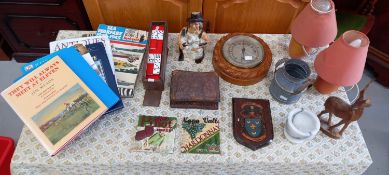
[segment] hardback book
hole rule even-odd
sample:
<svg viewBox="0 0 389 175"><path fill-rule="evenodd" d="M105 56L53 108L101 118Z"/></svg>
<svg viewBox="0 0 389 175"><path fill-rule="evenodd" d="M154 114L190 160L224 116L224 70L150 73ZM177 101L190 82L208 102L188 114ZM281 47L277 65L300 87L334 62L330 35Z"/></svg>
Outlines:
<svg viewBox="0 0 389 175"><path fill-rule="evenodd" d="M114 74L110 66L110 62L105 50L104 44L101 42L97 42L99 43L95 43L86 45L86 47L88 50L97 68L97 73L111 89L116 95L120 97ZM124 104L120 98L119 101L106 112L107 113L120 109L124 108Z"/></svg>
<svg viewBox="0 0 389 175"><path fill-rule="evenodd" d="M190 119L186 116L183 120L182 125L183 131L182 131L181 153L186 153L209 154L220 154L220 137L219 118L209 118L205 117L201 119Z"/></svg>
<svg viewBox="0 0 389 175"><path fill-rule="evenodd" d="M83 45L79 45L79 47L76 47L79 53L86 52L88 53L88 57L90 57L92 64L85 59L85 55L84 53L83 57L93 69L100 77L111 89L116 95L120 96L117 86L116 81L114 74L111 69L109 59L105 51L105 48L103 43L101 42L97 42L99 43L95 43L84 46ZM24 68L24 75L28 74L30 72L41 65L46 62L51 58L49 57L43 57L41 58L36 60L23 66ZM119 99L118 103L111 107L106 113L109 113L116 110L124 108L124 105L121 99ZM79 51L82 50L85 49L88 51Z"/></svg>
<svg viewBox="0 0 389 175"><path fill-rule="evenodd" d="M98 72L98 69L93 60L89 52L85 46L81 44L76 44L72 46L69 47L75 47L80 54L81 54L83 59L89 64L89 66L97 72ZM30 72L41 65L46 62L47 62L50 58L43 57L36 60L26 64L21 67L22 73L24 75Z"/></svg>
<svg viewBox="0 0 389 175"><path fill-rule="evenodd" d="M120 93L122 97L133 97L134 93L135 86L137 78L142 61L146 46L148 33L145 31L128 28L123 27L100 24L97 30L96 34L99 36L108 36L110 41L115 69L115 73Z"/></svg>
<svg viewBox="0 0 389 175"><path fill-rule="evenodd" d="M104 44L106 53L109 59L110 65L113 72L115 71L114 69L114 65L111 47L109 39L105 36L92 36L90 37L84 37L68 39L59 40L50 42L49 44L50 52L51 53L55 52L61 49L71 47L76 45L77 46L84 46L95 43L101 42ZM78 49L83 56L86 61L91 65L94 63L90 56L88 52L83 52L82 49Z"/></svg>
<svg viewBox="0 0 389 175"><path fill-rule="evenodd" d="M173 153L174 150L175 136L177 125L177 117L154 116L150 116L140 115L138 116L137 131L135 137L135 142L131 149L134 151L157 152L160 153Z"/></svg>
<svg viewBox="0 0 389 175"><path fill-rule="evenodd" d="M4 99L12 108L48 152L51 155L55 155L88 127L92 123L111 107L118 102L119 98L102 80L74 48L67 48L46 56L47 62L46 62L18 80L9 87L4 90L1 94Z"/></svg>

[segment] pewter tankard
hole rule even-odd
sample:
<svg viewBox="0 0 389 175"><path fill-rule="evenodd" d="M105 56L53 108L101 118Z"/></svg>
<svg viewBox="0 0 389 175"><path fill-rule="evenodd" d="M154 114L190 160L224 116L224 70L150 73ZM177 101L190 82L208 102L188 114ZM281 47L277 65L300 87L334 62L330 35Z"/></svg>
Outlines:
<svg viewBox="0 0 389 175"><path fill-rule="evenodd" d="M301 60L297 59L292 59L284 58L276 63L275 67L274 76L270 86L270 93L274 99L282 103L289 104L294 103L298 101L302 94L311 83L312 85L312 79L309 78L311 73L310 69L307 63ZM279 66L285 63L282 67Z"/></svg>

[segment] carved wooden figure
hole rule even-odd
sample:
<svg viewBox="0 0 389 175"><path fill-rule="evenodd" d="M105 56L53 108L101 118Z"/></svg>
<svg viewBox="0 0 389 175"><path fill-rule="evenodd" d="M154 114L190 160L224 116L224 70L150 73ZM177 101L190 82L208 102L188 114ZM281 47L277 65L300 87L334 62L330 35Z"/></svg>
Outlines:
<svg viewBox="0 0 389 175"><path fill-rule="evenodd" d="M371 99L363 99L368 86L374 81L372 80L359 92L359 96L355 102L356 103L350 104L337 97L332 96L327 99L324 104L325 108L322 112L318 114L318 116L321 122L321 131L331 138L337 139L341 138L344 131L349 125L351 122L356 121L362 117L363 111L365 107L371 107ZM341 119L338 123L332 124L331 120L332 118L332 114ZM321 116L326 113L329 113L329 117L328 120L322 119ZM343 123L343 127L339 130L337 127L341 126Z"/></svg>

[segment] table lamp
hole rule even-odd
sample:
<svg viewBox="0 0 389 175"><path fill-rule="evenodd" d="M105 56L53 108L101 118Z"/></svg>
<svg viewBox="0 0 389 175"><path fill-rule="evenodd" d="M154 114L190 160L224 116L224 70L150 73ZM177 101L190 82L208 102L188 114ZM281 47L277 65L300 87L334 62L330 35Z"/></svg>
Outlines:
<svg viewBox="0 0 389 175"><path fill-rule="evenodd" d="M337 34L337 28L335 12L335 8L334 4L332 0L312 0L301 12L294 20L291 25L291 31L292 37L289 46L289 54L291 58L300 58L304 57L311 48L316 48L325 46L334 41Z"/></svg>
<svg viewBox="0 0 389 175"><path fill-rule="evenodd" d="M348 86L355 85L361 79L366 60L369 45L369 41L368 37L364 34L359 31L351 30L344 33L331 45L326 49L319 53L314 63L315 69L318 75L318 77L314 85L319 92L323 94L328 94L338 89L339 86Z"/></svg>

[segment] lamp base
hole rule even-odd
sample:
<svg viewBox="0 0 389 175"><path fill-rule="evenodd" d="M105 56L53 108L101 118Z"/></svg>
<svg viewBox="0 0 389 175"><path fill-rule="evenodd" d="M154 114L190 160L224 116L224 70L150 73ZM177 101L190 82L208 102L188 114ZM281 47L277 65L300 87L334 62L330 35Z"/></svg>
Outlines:
<svg viewBox="0 0 389 175"><path fill-rule="evenodd" d="M289 55L291 58L298 59L302 59L305 55L306 57L306 53L304 51L303 45L302 45L296 41L293 37L292 35L289 45ZM305 47L306 51L308 52L312 49Z"/></svg>
<svg viewBox="0 0 389 175"><path fill-rule="evenodd" d="M335 91L340 87L336 85L334 85L332 84L323 79L319 76L318 76L314 84L314 86L318 92L320 92L322 94L329 94Z"/></svg>

